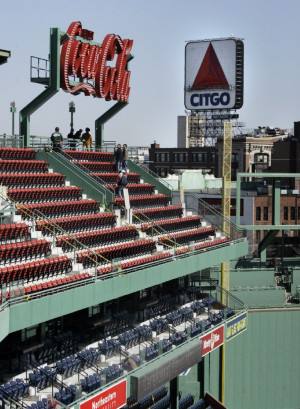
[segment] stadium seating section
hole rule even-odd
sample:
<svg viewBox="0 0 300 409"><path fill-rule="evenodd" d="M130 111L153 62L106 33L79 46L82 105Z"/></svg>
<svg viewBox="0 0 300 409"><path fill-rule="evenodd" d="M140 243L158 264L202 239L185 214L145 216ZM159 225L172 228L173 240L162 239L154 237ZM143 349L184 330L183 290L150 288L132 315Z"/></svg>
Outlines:
<svg viewBox="0 0 300 409"><path fill-rule="evenodd" d="M121 270L143 268L146 264L166 262L176 255L184 255L193 250L199 250L225 243L228 239L224 237L215 237L215 229L202 223L201 216L186 214L181 205L170 203L170 197L157 191L153 184L143 182L138 173L130 172L128 176L128 188L134 223L129 224L114 209L120 209L123 215L124 198L115 196L111 210L102 209L97 201L82 195L81 189L66 182L64 175L48 169L47 161L37 160L34 149L0 148L0 183L7 187L7 195L15 204L18 217L9 223L0 225L0 284L13 286L1 295L0 301L21 295L30 296L42 290L55 291L67 285L82 285L94 275L96 270L99 277ZM116 171L112 153L65 150L66 157L109 189L114 191L118 175ZM87 378L85 388L90 389L97 380ZM146 353L150 356L155 355L155 346ZM71 391L61 390L62 395L70 396Z"/></svg>

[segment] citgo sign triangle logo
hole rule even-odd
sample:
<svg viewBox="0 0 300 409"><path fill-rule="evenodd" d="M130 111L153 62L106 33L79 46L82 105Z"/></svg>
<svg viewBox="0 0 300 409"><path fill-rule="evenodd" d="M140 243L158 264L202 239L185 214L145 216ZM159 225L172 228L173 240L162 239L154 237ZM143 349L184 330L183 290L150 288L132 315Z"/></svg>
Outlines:
<svg viewBox="0 0 300 409"><path fill-rule="evenodd" d="M203 60L194 81L192 86L192 90L217 89L229 89L229 85L221 65L211 42L208 47Z"/></svg>

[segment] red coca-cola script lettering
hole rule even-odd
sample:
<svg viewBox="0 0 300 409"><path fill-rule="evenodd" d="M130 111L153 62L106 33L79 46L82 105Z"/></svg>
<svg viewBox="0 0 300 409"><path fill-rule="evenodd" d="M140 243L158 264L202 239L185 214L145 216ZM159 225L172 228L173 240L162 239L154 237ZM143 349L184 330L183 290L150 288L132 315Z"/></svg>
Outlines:
<svg viewBox="0 0 300 409"><path fill-rule="evenodd" d="M127 60L133 45L133 40L125 39L122 40L118 35L112 34L106 35L101 45L97 45L91 42L93 39L93 32L82 28L81 23L77 21L71 23L67 31L67 38L63 40L61 48L60 64L61 76L61 88L70 93L75 95L82 92L86 95L90 95L108 100L114 100L127 102L130 91L130 72L127 68ZM107 63L114 60L116 61L115 66L109 65Z"/></svg>

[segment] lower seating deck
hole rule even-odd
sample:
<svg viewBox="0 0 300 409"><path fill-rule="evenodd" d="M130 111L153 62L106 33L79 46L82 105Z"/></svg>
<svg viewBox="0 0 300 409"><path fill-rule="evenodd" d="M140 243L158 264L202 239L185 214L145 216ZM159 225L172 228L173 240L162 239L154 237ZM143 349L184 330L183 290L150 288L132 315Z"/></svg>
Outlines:
<svg viewBox="0 0 300 409"><path fill-rule="evenodd" d="M45 350L45 359L48 355L49 360L42 361L43 365L35 366L33 359L26 370L0 386L0 393L5 391L5 397L23 401L24 405L33 405L45 399L44 404L54 398L61 404L68 405L80 397L84 398L86 394L120 377L129 374L133 369L153 360L162 353L166 353L190 339L218 325L225 319L233 315L233 311L223 306L213 298L198 291L185 294L183 302L177 303L171 302L172 298L166 295L165 300L156 302L154 307L147 307L143 313L150 317L145 320L132 320L131 316L127 315L128 324L123 325L118 317L118 325L111 336L103 336L80 348L77 352L67 355L55 360Z"/></svg>

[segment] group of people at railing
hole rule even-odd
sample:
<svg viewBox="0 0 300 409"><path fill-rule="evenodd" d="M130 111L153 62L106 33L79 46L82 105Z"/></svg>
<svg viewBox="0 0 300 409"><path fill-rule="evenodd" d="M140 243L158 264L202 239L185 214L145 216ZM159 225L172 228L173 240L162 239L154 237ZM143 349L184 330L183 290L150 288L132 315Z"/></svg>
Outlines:
<svg viewBox="0 0 300 409"><path fill-rule="evenodd" d="M74 150L78 147L81 142L82 146L82 149L90 150L92 146L92 136L90 132L90 128L85 128L85 133L81 128L75 132L72 127L67 137L67 144L70 149ZM59 127L56 127L54 132L52 133L50 138L53 151L59 152L62 150L64 143L64 139L62 134L60 131Z"/></svg>

